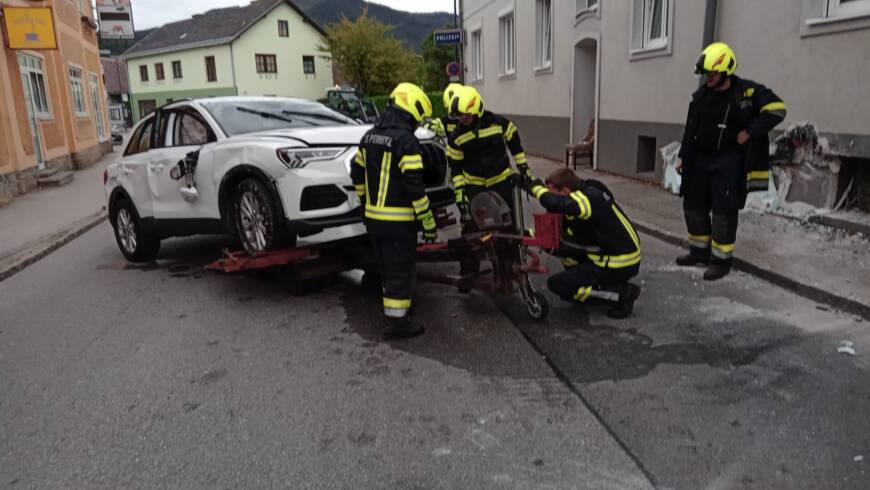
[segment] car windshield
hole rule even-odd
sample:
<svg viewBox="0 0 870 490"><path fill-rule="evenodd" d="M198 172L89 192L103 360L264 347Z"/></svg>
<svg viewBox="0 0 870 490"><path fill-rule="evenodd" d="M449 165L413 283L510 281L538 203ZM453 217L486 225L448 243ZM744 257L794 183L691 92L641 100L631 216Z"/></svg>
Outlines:
<svg viewBox="0 0 870 490"><path fill-rule="evenodd" d="M273 100L242 100L201 101L201 103L217 122L228 136L278 129L348 125L356 125L360 123L319 103L300 100L277 99Z"/></svg>

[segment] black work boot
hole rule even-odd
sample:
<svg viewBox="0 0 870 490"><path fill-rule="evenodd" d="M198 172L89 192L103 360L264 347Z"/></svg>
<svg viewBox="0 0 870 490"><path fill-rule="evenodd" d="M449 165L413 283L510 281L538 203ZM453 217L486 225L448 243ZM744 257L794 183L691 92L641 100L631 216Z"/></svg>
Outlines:
<svg viewBox="0 0 870 490"><path fill-rule="evenodd" d="M690 247L690 253L677 257L676 262L677 265L687 267L687 266L706 265L710 262L710 249L701 249Z"/></svg>
<svg viewBox="0 0 870 490"><path fill-rule="evenodd" d="M397 340L415 337L424 333L425 330L422 324L412 322L408 316L401 318L386 317L383 329L383 338L386 340Z"/></svg>
<svg viewBox="0 0 870 490"><path fill-rule="evenodd" d="M616 306L607 311L607 316L614 319L624 319L630 316L633 310L634 303L638 298L641 292L641 288L635 284L627 283L623 288L619 295L619 298Z"/></svg>
<svg viewBox="0 0 870 490"><path fill-rule="evenodd" d="M714 281L722 278L729 274L731 269L731 264L726 262L716 261L712 261L708 266L702 278L706 281Z"/></svg>

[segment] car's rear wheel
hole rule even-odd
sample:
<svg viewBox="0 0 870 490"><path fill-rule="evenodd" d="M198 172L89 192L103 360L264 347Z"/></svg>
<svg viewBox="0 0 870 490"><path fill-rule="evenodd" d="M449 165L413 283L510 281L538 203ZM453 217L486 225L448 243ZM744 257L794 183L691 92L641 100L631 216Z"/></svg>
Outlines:
<svg viewBox="0 0 870 490"><path fill-rule="evenodd" d="M290 240L282 234L280 219L277 207L271 194L265 184L258 179L248 178L239 183L234 194L233 201L234 216L238 235L246 251L250 254L256 254L284 246L291 246L294 240Z"/></svg>
<svg viewBox="0 0 870 490"><path fill-rule="evenodd" d="M143 231L138 214L130 201L126 199L120 199L116 205L111 216L116 241L122 254L131 262L146 262L154 260L160 251L160 239L156 236Z"/></svg>

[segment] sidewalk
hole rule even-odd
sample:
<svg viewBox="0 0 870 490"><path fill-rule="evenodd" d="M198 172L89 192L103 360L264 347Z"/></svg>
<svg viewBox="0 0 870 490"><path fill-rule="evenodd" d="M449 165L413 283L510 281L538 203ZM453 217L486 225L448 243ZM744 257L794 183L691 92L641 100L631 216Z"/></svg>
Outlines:
<svg viewBox="0 0 870 490"><path fill-rule="evenodd" d="M92 167L75 173L75 179L66 186L36 190L16 198L9 204L0 208L0 281L46 255L97 224L105 218L105 198L102 183L102 171L120 155L120 147L116 147L114 151L106 155Z"/></svg>
<svg viewBox="0 0 870 490"><path fill-rule="evenodd" d="M735 267L791 290L803 296L870 319L870 237L849 234L818 224L803 225L790 219L751 211L741 212L735 259ZM681 199L657 185L580 168L577 172L584 178L594 178L606 184L639 230L669 242L688 247ZM542 178L565 163L533 157L528 160L536 175Z"/></svg>

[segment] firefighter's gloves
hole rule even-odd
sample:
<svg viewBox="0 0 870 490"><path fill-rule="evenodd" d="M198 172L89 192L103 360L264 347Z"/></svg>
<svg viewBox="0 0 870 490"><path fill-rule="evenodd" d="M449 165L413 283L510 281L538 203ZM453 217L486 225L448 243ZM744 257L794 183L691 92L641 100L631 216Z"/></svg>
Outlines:
<svg viewBox="0 0 870 490"><path fill-rule="evenodd" d="M433 212L429 210L417 216L417 218L421 223L423 230L422 234L424 243L435 243L438 239L437 226Z"/></svg>
<svg viewBox="0 0 870 490"><path fill-rule="evenodd" d="M529 194L536 197L535 189L541 186L544 186L544 182L537 178L529 172L520 175L520 188Z"/></svg>
<svg viewBox="0 0 870 490"><path fill-rule="evenodd" d="M446 130L443 123L438 117L434 119L430 119L423 123L423 127L433 132L439 138L446 138Z"/></svg>
<svg viewBox="0 0 870 490"><path fill-rule="evenodd" d="M458 209L460 214L460 221L462 224L469 223L471 219L470 205L467 197L464 191L464 188L461 187L454 190L456 203Z"/></svg>

